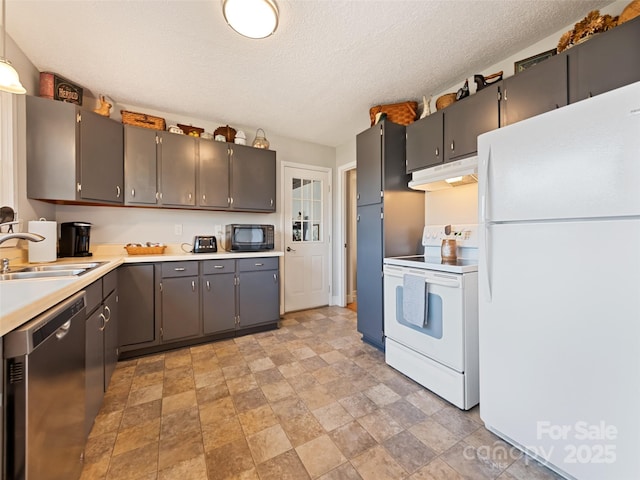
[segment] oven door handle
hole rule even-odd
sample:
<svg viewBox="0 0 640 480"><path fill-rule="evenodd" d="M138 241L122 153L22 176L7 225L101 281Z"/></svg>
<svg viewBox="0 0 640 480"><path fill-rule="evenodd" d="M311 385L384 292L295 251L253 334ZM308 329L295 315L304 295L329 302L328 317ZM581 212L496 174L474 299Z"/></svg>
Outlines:
<svg viewBox="0 0 640 480"><path fill-rule="evenodd" d="M426 283L438 286L458 288L462 287L461 286L461 282L459 279L444 275L440 275L436 273L432 273L431 275L425 275L424 272L420 272L413 270L409 270L409 274L421 276L424 276Z"/></svg>

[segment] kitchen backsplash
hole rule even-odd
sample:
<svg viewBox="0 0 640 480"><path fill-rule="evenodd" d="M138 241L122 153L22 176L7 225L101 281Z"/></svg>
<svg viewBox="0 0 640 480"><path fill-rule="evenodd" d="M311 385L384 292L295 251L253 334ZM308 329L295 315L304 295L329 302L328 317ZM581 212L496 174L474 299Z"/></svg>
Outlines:
<svg viewBox="0 0 640 480"><path fill-rule="evenodd" d="M425 193L425 225L431 225L462 224L478 224L478 185L475 183L432 192Z"/></svg>

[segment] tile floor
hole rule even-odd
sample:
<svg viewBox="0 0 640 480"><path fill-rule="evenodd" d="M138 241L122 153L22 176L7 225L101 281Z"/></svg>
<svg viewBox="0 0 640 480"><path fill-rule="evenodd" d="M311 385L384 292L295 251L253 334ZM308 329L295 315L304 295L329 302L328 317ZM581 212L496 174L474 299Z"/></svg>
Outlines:
<svg viewBox="0 0 640 480"><path fill-rule="evenodd" d="M281 480L285 479L442 480L464 479L541 480L560 478L547 469L512 449L483 427L478 408L464 413L384 364L384 354L363 343L356 331L356 313L334 306L285 315L278 330L173 351L119 363L87 443L82 480L201 480L238 479Z"/></svg>

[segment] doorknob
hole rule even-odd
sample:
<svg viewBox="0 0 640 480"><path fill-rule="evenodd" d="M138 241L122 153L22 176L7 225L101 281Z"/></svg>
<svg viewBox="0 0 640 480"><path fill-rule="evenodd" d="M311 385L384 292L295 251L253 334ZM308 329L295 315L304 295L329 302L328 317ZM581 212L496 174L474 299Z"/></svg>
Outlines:
<svg viewBox="0 0 640 480"><path fill-rule="evenodd" d="M293 252L291 251L295 252L297 250L290 248L292 247L287 246L289 247L286 248L287 252Z"/></svg>

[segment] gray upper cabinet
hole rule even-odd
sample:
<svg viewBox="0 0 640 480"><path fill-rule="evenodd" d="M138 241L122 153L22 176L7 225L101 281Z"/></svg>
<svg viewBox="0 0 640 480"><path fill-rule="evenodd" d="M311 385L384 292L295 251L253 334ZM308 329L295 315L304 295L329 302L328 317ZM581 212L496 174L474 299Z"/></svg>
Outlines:
<svg viewBox="0 0 640 480"><path fill-rule="evenodd" d="M161 136L160 147L161 171L160 182L160 200L163 205L180 206L195 206L196 162L196 139L192 136L176 134L165 132L158 132Z"/></svg>
<svg viewBox="0 0 640 480"><path fill-rule="evenodd" d="M228 144L231 152L231 209L236 210L263 212L274 212L276 208L276 155L274 151L233 144Z"/></svg>
<svg viewBox="0 0 640 480"><path fill-rule="evenodd" d="M26 96L27 126L27 196L32 199L89 203L123 204L123 146L122 125L118 122L83 109L73 104L38 97Z"/></svg>
<svg viewBox="0 0 640 480"><path fill-rule="evenodd" d="M498 97L498 84L493 84L480 91L449 106L443 110L444 116L444 147L445 163L473 155L477 152L477 138L480 134L499 128Z"/></svg>
<svg viewBox="0 0 640 480"><path fill-rule="evenodd" d="M567 105L568 100L567 89L567 55L557 55L548 59L504 80L501 89L500 116L500 126L505 126Z"/></svg>
<svg viewBox="0 0 640 480"><path fill-rule="evenodd" d="M406 129L406 172L410 173L425 168L438 165L444 163L443 144L443 134L444 122L443 110L434 113L407 126Z"/></svg>
<svg viewBox="0 0 640 480"><path fill-rule="evenodd" d="M357 175L356 179L357 199L357 206L373 204L381 202L382 191L383 139L383 131L384 127L387 122L385 121L358 134L356 139L357 153Z"/></svg>
<svg viewBox="0 0 640 480"><path fill-rule="evenodd" d="M124 125L124 160L125 182L125 204L130 205L154 205L158 203L157 196L157 149L156 140L157 136L155 130L126 125Z"/></svg>
<svg viewBox="0 0 640 480"><path fill-rule="evenodd" d="M125 125L124 137L125 141L124 151L125 177L126 182L125 195L127 205L159 205L192 207L196 205L196 183L197 139L189 136Z"/></svg>
<svg viewBox="0 0 640 480"><path fill-rule="evenodd" d="M579 45L572 47L567 51L569 60L569 102L573 103L640 80L640 56L637 49L640 44L640 16L622 24L606 32L601 33Z"/></svg>
<svg viewBox="0 0 640 480"><path fill-rule="evenodd" d="M204 208L219 208L224 209L228 208L230 203L229 180L229 148L227 143L201 139L199 142L198 184L197 201L198 205Z"/></svg>

